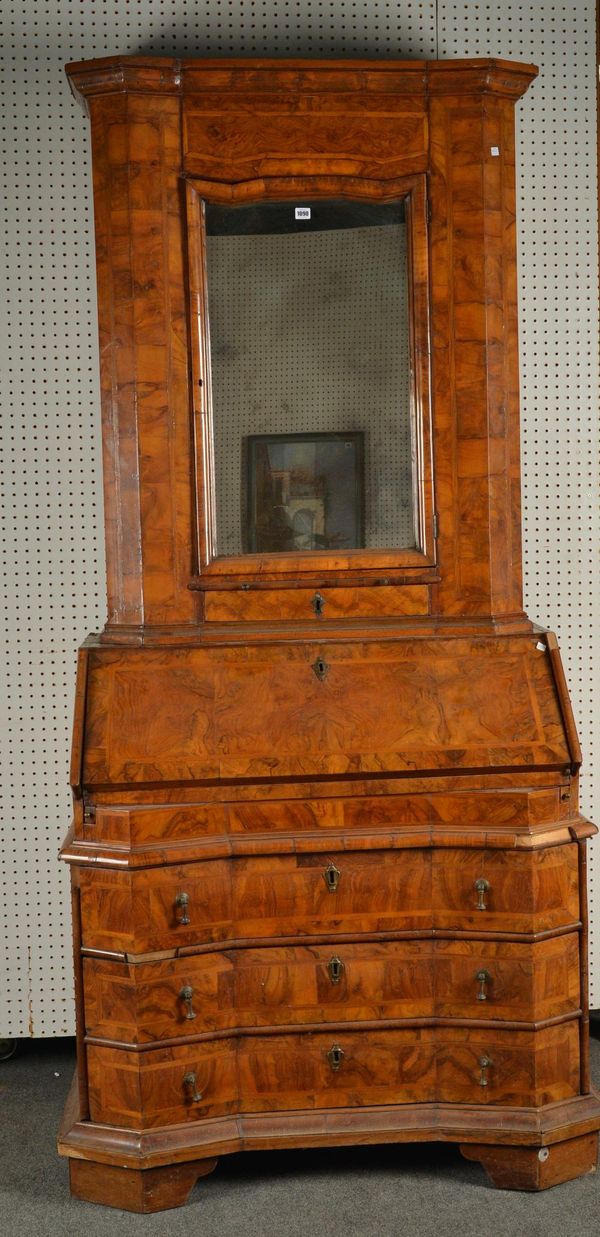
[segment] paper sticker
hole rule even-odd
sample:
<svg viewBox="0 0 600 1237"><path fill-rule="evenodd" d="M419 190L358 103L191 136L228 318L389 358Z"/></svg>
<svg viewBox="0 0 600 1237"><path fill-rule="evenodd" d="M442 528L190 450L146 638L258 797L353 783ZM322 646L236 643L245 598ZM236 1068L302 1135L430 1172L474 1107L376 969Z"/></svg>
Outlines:
<svg viewBox="0 0 600 1237"><path fill-rule="evenodd" d="M311 220L311 208L304 206L297 206L295 209L295 220Z"/></svg>

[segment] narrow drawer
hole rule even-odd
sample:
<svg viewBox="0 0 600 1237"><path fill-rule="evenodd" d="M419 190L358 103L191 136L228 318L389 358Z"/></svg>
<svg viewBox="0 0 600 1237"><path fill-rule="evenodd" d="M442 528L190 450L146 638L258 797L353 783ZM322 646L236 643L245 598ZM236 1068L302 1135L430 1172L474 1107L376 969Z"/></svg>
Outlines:
<svg viewBox="0 0 600 1237"><path fill-rule="evenodd" d="M124 1043L141 1044L239 1028L333 1022L353 1022L436 1017L539 1022L579 1009L579 957L577 933L533 944L464 940L368 942L241 949L138 964L84 958L85 1022L88 1036Z"/></svg>
<svg viewBox="0 0 600 1237"><path fill-rule="evenodd" d="M138 1052L89 1044L87 1050L91 1120L139 1130L226 1114L441 1101L463 1103L537 1107L576 1095L579 1087L579 1042L577 1021L537 1032L444 1028L345 1032L338 1028L316 1033L237 1037Z"/></svg>
<svg viewBox="0 0 600 1237"><path fill-rule="evenodd" d="M397 617L429 614L429 591L427 585L380 586L354 588L292 589L242 590L209 590L204 595L204 617L206 622L269 622L296 619L312 619L317 623L325 619L344 617L362 618L373 617Z"/></svg>

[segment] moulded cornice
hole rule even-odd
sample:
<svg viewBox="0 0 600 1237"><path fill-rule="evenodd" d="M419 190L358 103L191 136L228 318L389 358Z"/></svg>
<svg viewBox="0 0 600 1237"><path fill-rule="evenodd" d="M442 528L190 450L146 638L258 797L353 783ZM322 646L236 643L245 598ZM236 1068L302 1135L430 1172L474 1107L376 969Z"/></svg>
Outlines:
<svg viewBox="0 0 600 1237"><path fill-rule="evenodd" d="M360 79L361 88L422 95L494 93L517 99L539 72L535 66L497 59L424 61L367 60L231 59L181 59L135 56L117 56L68 64L66 70L73 94L82 102L93 96L116 93L153 93L178 95L202 90L204 84L211 88L223 88L223 80L231 73L248 72L248 85L253 91L296 89L303 86L313 90L352 89L350 78Z"/></svg>

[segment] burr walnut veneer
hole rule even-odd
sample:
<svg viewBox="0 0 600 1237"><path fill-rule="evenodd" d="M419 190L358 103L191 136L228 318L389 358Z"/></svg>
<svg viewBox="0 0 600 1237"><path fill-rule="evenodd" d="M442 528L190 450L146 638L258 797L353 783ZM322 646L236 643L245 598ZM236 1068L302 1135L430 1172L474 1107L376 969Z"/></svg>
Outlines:
<svg viewBox="0 0 600 1237"><path fill-rule="evenodd" d="M514 108L536 69L503 61L181 61L124 57L68 66L71 84L91 118L99 310L109 614L103 634L89 637L80 652L72 764L74 823L62 855L72 865L79 1065L60 1137L77 1197L145 1212L178 1205L221 1155L238 1150L445 1139L482 1163L497 1186L539 1190L594 1168L600 1109L588 1072L585 846L594 829L578 812L577 779L581 758L556 641L524 615L521 595L514 154ZM257 219L267 205L328 204L353 202L375 232L389 205L406 240L407 394L411 473L405 496L415 531L402 547L380 538L351 543L326 531L332 508L321 476L303 505L300 541L254 553L220 552L217 429L228 429L216 368L236 351L221 345L212 315L210 220ZM370 375L373 405L361 429L368 453L383 383L358 342L352 372ZM280 468L270 478L284 508L292 474ZM262 401L260 368L251 378L254 407ZM292 428L307 439L301 410Z"/></svg>

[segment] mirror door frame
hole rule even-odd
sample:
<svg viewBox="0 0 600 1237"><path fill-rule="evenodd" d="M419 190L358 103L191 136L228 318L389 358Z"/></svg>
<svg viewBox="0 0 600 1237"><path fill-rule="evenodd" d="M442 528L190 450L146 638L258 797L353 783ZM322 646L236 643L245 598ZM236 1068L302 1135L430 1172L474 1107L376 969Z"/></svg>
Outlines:
<svg viewBox="0 0 600 1237"><path fill-rule="evenodd" d="M385 583L414 578L415 573L436 576L435 509L432 446L431 358L427 180L425 173L385 181L344 176L291 176L260 178L234 183L215 182L194 177L185 181L190 309L196 530L196 562L190 586L202 589L241 585L247 582L284 585L316 579L332 582L343 574L345 583L371 583L384 577ZM213 418L204 201L235 205L252 204L267 200L292 200L299 197L348 199L383 202L404 198L407 223L411 427L413 447L413 501L416 548L331 550L219 555L217 551Z"/></svg>

